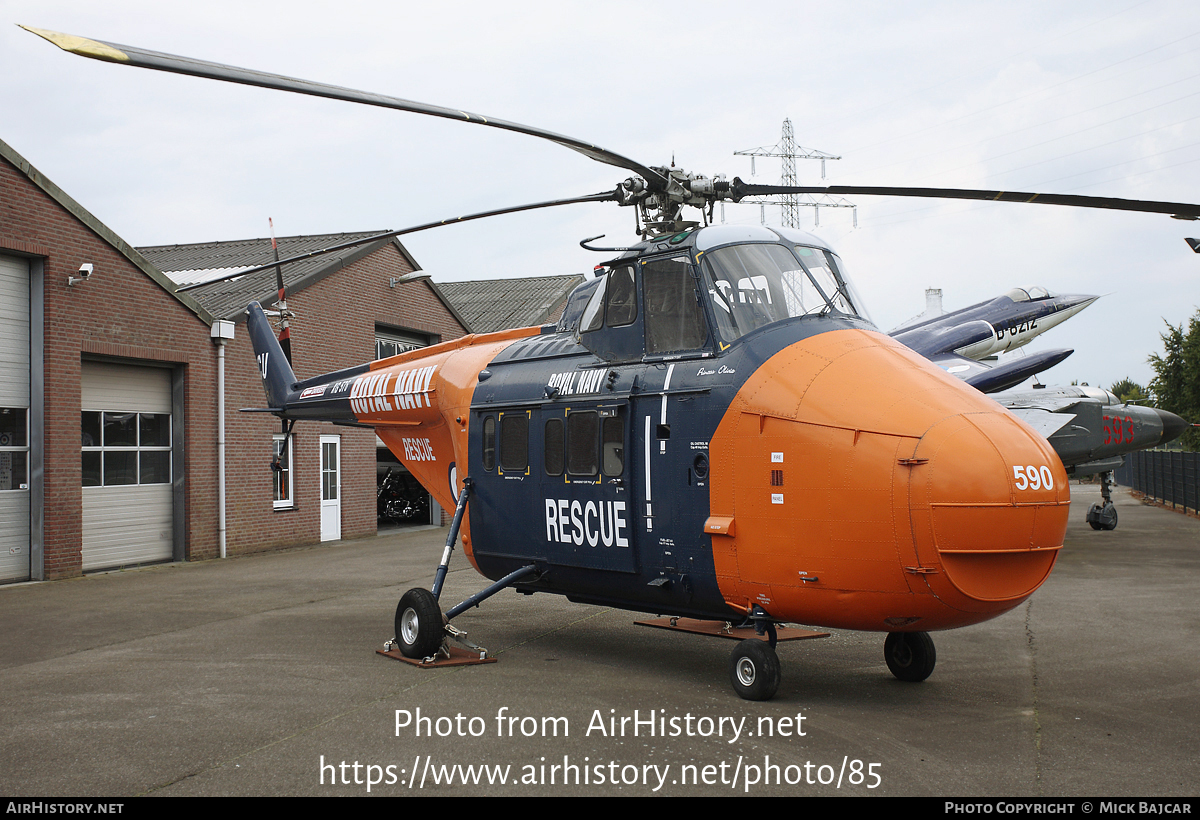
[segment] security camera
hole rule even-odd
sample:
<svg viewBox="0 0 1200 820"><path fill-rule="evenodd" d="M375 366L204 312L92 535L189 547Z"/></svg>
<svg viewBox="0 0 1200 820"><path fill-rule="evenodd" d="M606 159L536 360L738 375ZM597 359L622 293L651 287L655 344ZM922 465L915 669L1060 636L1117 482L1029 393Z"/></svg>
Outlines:
<svg viewBox="0 0 1200 820"><path fill-rule="evenodd" d="M80 265L78 272L78 277L72 276L68 276L68 285L71 286L88 280L94 271L94 267L92 263L84 263Z"/></svg>

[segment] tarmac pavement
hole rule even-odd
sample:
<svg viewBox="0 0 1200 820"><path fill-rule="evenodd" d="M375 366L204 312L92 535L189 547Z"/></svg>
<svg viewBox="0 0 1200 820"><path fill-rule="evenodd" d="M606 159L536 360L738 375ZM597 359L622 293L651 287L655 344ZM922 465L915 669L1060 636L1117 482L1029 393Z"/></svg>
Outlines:
<svg viewBox="0 0 1200 820"><path fill-rule="evenodd" d="M427 529L232 560L170 565L0 588L0 794L10 796L356 795L456 795L651 795L1195 796L1200 789L1200 611L1200 520L1145 505L1118 490L1119 529L1095 533L1083 521L1099 487L1074 485L1069 536L1051 577L1028 603L984 625L934 635L939 659L934 675L921 685L896 682L883 663L881 635L836 631L831 638L779 645L784 682L770 703L742 702L727 681L731 642L637 627L632 613L505 591L454 621L500 659L497 664L434 670L414 668L375 654L391 636L395 604L406 588L429 585L447 531ZM442 600L453 604L485 585L457 551Z"/></svg>

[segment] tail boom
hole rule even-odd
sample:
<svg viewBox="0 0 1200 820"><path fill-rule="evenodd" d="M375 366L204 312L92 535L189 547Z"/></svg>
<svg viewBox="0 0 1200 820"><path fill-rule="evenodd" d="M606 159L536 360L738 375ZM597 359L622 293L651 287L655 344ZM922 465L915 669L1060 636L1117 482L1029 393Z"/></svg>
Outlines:
<svg viewBox="0 0 1200 820"><path fill-rule="evenodd" d="M258 302L248 307L248 328L272 413L284 419L325 421L375 428L378 436L444 508L452 509L461 484L456 475L466 476L467 424L472 399L482 370L504 349L517 340L541 333L540 327L524 328L483 335L469 335L451 341L297 382ZM450 470L453 465L462 465L461 471Z"/></svg>

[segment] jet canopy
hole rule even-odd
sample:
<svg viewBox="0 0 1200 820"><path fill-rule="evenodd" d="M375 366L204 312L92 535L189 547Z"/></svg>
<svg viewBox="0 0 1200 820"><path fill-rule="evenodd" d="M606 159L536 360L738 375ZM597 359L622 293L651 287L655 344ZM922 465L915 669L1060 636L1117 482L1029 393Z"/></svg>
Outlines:
<svg viewBox="0 0 1200 820"><path fill-rule="evenodd" d="M1014 302L1024 302L1044 299L1058 296L1058 294L1040 286L1036 286L1028 289L1020 288L1014 288L1005 294L1008 297Z"/></svg>

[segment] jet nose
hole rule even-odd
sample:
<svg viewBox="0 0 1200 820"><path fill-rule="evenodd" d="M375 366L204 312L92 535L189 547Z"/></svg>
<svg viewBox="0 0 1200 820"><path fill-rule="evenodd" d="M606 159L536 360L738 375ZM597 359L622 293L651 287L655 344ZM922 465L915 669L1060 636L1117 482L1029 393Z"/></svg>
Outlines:
<svg viewBox="0 0 1200 820"><path fill-rule="evenodd" d="M1165 444L1176 439L1184 433L1191 425L1181 417L1171 412L1155 408L1155 411L1161 420L1163 428L1163 432L1158 444Z"/></svg>
<svg viewBox="0 0 1200 820"><path fill-rule="evenodd" d="M1074 312L1078 312L1089 306L1101 296L1096 295L1081 294L1066 294L1059 297L1059 310L1068 310L1075 309Z"/></svg>
<svg viewBox="0 0 1200 820"><path fill-rule="evenodd" d="M909 507L920 570L933 593L951 606L964 611L996 613L1010 609L1038 588L1050 571L1065 534L1069 504L1069 486L1064 467L1046 441L1006 411L955 414L936 423L919 439L911 460Z"/></svg>

